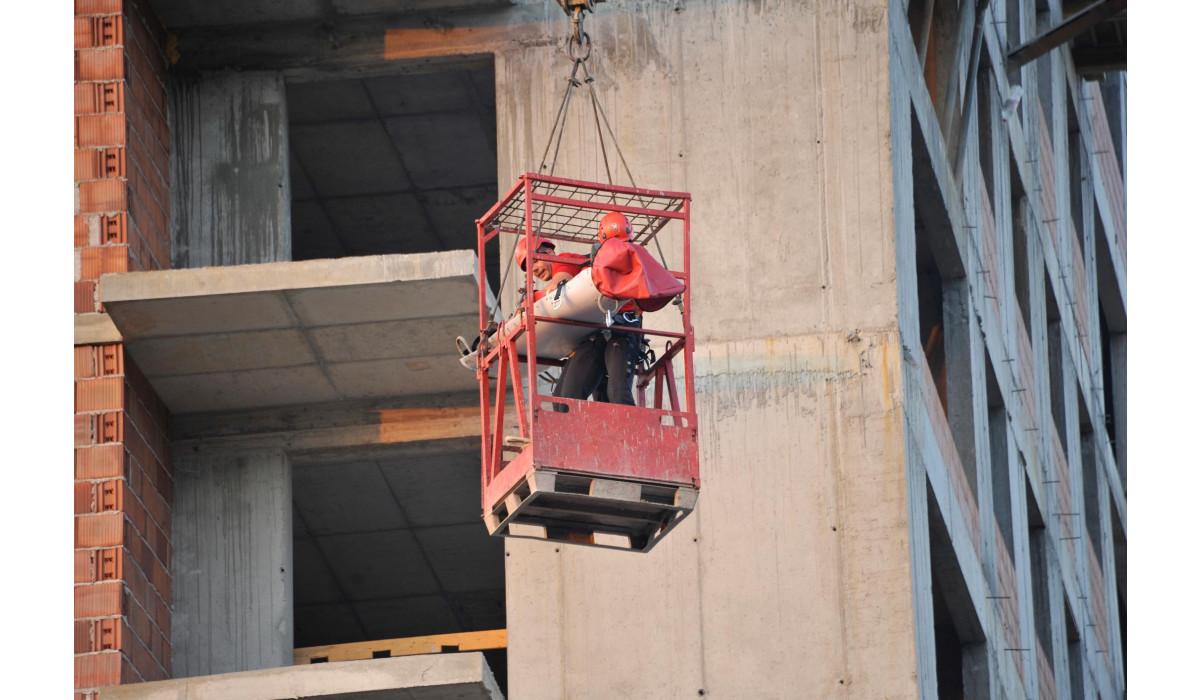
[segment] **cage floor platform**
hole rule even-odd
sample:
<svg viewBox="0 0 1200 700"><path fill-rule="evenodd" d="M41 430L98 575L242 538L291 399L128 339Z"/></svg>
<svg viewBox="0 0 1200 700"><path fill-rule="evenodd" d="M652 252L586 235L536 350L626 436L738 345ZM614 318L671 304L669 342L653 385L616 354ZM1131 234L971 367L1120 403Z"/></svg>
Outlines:
<svg viewBox="0 0 1200 700"><path fill-rule="evenodd" d="M491 535L555 541L629 551L647 552L695 508L699 490L686 485L615 479L548 469L535 468L529 471L506 496L498 501L483 517Z"/></svg>

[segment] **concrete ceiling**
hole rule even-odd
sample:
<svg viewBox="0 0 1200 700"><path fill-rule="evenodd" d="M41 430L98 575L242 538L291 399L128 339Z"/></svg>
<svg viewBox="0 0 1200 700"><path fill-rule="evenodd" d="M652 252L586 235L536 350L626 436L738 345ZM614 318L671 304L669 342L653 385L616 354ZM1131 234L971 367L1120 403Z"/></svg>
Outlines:
<svg viewBox="0 0 1200 700"><path fill-rule="evenodd" d="M166 27L173 30L208 27L306 22L328 23L343 19L371 15L390 16L409 14L416 12L465 10L509 6L512 0L203 0L150 0L156 14Z"/></svg>
<svg viewBox="0 0 1200 700"><path fill-rule="evenodd" d="M457 251L114 274L102 277L99 296L125 342L127 350L172 413L196 413L470 390L476 385L473 374L460 368L452 348L454 336L477 329L477 291L474 252Z"/></svg>
<svg viewBox="0 0 1200 700"><path fill-rule="evenodd" d="M432 450L419 443L397 449L380 458L293 466L295 631L297 647L505 627L503 540L489 537L480 519L478 498L479 458L475 444L456 442L453 446Z"/></svg>
<svg viewBox="0 0 1200 700"><path fill-rule="evenodd" d="M475 248L474 222L497 198L494 77L491 61L482 66L372 77L289 84L287 94L291 159L293 258L301 259Z"/></svg>

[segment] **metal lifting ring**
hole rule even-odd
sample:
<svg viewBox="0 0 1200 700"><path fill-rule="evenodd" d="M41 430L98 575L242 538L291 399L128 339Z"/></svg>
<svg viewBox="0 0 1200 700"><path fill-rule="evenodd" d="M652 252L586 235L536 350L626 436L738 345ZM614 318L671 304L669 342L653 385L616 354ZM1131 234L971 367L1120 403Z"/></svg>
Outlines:
<svg viewBox="0 0 1200 700"><path fill-rule="evenodd" d="M573 60L577 62L588 61L592 48L592 42L587 32L580 31L578 37L572 36L568 36L565 48L567 55ZM583 51L581 55L576 55L576 47Z"/></svg>

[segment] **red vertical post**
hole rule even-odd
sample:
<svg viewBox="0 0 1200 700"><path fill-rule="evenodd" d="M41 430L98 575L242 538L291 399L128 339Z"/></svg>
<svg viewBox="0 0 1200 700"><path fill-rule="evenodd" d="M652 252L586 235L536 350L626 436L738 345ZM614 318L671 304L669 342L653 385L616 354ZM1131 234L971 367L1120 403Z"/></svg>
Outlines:
<svg viewBox="0 0 1200 700"><path fill-rule="evenodd" d="M524 213L526 256L524 308L525 312L524 323L527 344L526 363L528 371L529 395L529 424L531 438L535 415L538 410L539 396L537 384L538 364L537 360L536 333L534 318L533 262L536 249L533 232L533 182L529 174L524 176Z"/></svg>
<svg viewBox="0 0 1200 700"><path fill-rule="evenodd" d="M685 391L688 401L689 427L696 431L697 417L697 408L695 404L695 388L693 354L695 345L694 330L691 317L691 299L694 286L691 265L690 233L691 213L691 202L690 197L683 202L683 268L688 280L683 297L683 320L685 339L684 357ZM694 484L699 484L698 469L692 476Z"/></svg>
<svg viewBox="0 0 1200 700"><path fill-rule="evenodd" d="M481 347L481 354L477 354L476 376L479 383L481 418L481 457L483 465L490 465L489 452L490 422L489 405L489 392L487 372L482 366L482 357L486 354ZM486 248L482 221L476 219L477 241L478 313L480 334L486 329L488 316L486 288L488 283L486 276ZM487 469L481 469L481 484L484 489L491 479ZM485 509L489 504L483 503Z"/></svg>

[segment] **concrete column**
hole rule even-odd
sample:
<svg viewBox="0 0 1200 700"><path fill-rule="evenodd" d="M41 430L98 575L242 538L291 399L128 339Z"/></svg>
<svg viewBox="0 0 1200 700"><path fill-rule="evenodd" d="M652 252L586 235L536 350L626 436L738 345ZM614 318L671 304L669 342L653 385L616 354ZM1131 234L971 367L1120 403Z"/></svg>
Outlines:
<svg viewBox="0 0 1200 700"><path fill-rule="evenodd" d="M290 665L292 661L293 637L291 466L286 455L278 450L215 455L181 454L177 449L173 521L173 607L172 638L173 676L185 677Z"/></svg>
<svg viewBox="0 0 1200 700"><path fill-rule="evenodd" d="M284 82L278 73L229 73L177 81L171 86L172 190L172 266L178 268L283 261L291 259L290 196L287 117Z"/></svg>
<svg viewBox="0 0 1200 700"><path fill-rule="evenodd" d="M893 158L894 205L893 210L895 233L898 328L905 355L919 353L921 347L916 259L916 233L913 173L912 107L908 84L896 61L889 62L890 111ZM933 608L928 478L920 455L919 438L905 430L905 481L908 511L917 686L921 698L937 698L936 652ZM921 388L910 362L903 367L903 379L906 396L916 396Z"/></svg>

